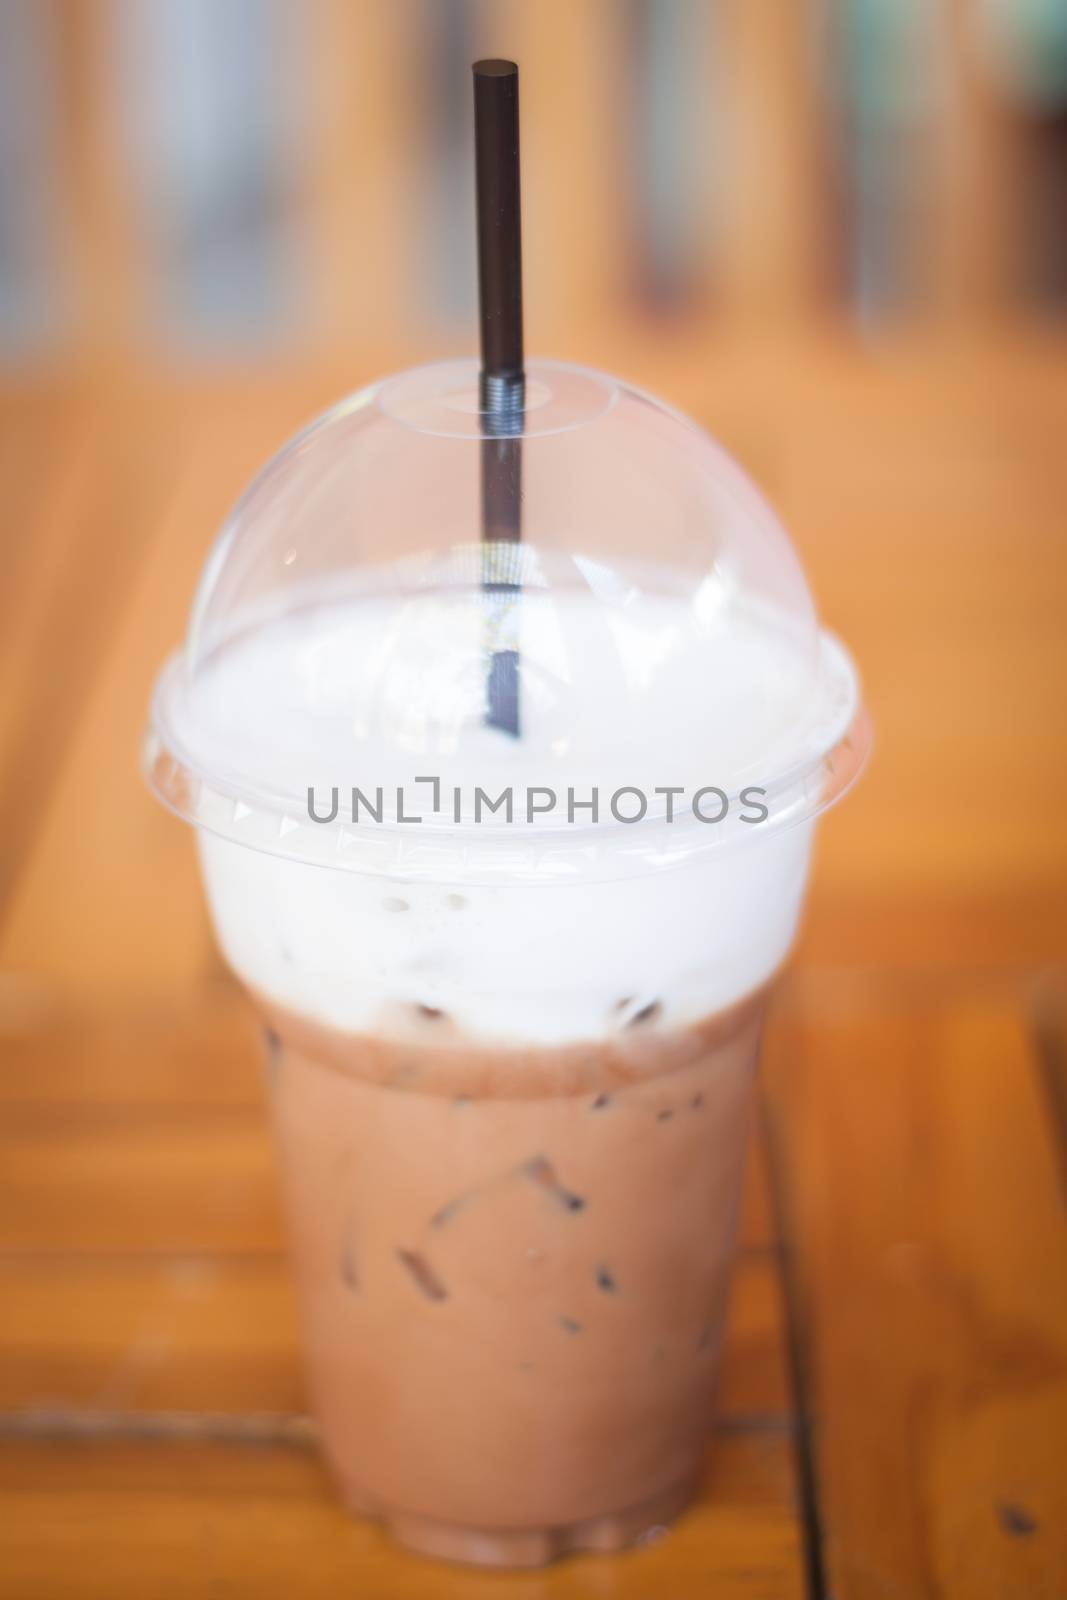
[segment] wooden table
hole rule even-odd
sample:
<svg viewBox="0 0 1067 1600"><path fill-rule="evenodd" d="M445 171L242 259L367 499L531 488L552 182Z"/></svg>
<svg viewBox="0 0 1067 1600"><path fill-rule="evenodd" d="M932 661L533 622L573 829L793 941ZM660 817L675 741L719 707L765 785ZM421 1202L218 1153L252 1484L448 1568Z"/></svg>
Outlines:
<svg viewBox="0 0 1067 1600"><path fill-rule="evenodd" d="M147 798L137 776L136 747L151 676L177 636L212 531L252 468L306 415L398 354L368 351L364 371L187 374L91 368L0 389L5 520L0 618L0 1591L4 1597L125 1596L800 1596L858 1600L1059 1596L1067 1591L1067 1252L1063 1184L1067 842L1062 694L1067 672L1063 343L1021 332L865 347L834 331L734 347L709 327L683 339L648 329L602 357L702 416L764 484L791 524L827 621L852 643L863 667L880 743L866 780L824 827L807 927L771 1027L724 1376L723 1407L700 1504L669 1537L619 1559L586 1558L526 1577L470 1573L402 1556L338 1509L314 1452L302 1391L252 1022L211 946L187 832Z"/></svg>

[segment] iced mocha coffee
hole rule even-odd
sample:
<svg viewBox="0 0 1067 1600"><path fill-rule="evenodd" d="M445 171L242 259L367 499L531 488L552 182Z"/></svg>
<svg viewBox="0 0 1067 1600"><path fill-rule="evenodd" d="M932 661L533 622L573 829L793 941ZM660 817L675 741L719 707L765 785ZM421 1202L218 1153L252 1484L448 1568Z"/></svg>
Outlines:
<svg viewBox="0 0 1067 1600"><path fill-rule="evenodd" d="M222 951L264 1018L282 1179L304 1332L309 1398L345 1500L423 1552L491 1564L534 1565L566 1550L617 1548L668 1522L690 1499L710 1433L760 1029L768 988L794 937L817 815L852 779L866 747L855 676L844 650L821 630L784 533L737 469L692 425L599 374L532 363L523 436L524 542L497 554L507 600L488 596L478 526L478 388L469 363L404 375L345 403L281 455L240 506L206 570L185 650L160 682L146 756L153 786L197 826L202 872ZM487 663L507 656L519 694L519 726L504 732L486 716ZM495 801L510 789L514 805L472 815L477 790Z"/></svg>

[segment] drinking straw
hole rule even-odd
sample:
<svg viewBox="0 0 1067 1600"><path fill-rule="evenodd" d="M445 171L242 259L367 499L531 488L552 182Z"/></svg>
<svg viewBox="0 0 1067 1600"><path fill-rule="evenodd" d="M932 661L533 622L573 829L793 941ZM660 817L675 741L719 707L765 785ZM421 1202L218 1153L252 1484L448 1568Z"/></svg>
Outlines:
<svg viewBox="0 0 1067 1600"><path fill-rule="evenodd" d="M473 65L474 87L478 265L481 355L480 402L485 433L481 445L481 526L483 546L483 591L496 597L492 622L495 642L499 642L521 584L519 552L511 548L521 542L522 447L525 389L523 344L518 107L518 68L514 62L487 58ZM519 658L517 648L490 648L486 719L489 725L517 737L519 733Z"/></svg>

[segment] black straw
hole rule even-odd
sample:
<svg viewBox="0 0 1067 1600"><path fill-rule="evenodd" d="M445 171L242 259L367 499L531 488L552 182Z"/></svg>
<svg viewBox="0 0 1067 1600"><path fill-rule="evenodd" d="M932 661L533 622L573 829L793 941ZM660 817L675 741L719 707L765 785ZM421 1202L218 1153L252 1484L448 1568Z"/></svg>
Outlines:
<svg viewBox="0 0 1067 1600"><path fill-rule="evenodd" d="M522 458L521 439L524 417L524 390L518 104L518 68L514 62L491 59L474 63L478 262L481 350L480 405L487 435L482 442L482 538L487 554L483 569L483 590L499 598L492 618L496 629L508 618L512 596L520 591L518 558L509 560L502 547L521 541ZM519 663L517 649L491 650L487 686L487 723L516 737L519 732Z"/></svg>
<svg viewBox="0 0 1067 1600"><path fill-rule="evenodd" d="M487 377L523 379L523 353L518 98L518 66L511 61L485 60L474 63L478 254L482 370Z"/></svg>

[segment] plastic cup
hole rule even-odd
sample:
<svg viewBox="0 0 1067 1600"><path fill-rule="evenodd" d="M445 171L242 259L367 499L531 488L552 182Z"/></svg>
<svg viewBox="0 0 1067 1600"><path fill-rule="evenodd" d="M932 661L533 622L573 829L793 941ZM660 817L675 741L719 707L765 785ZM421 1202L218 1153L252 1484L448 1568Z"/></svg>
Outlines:
<svg viewBox="0 0 1067 1600"><path fill-rule="evenodd" d="M275 1123L305 1338L309 1392L325 1449L347 1502L420 1551L487 1564L536 1565L570 1549L617 1549L670 1520L691 1498L709 1439L761 1019L800 912L815 819L857 775L869 741L854 670L841 645L819 628L806 582L782 528L742 472L690 421L603 374L547 363L530 366L522 438L522 544L481 540L481 414L473 362L401 373L342 402L288 445L256 479L232 515L206 565L184 647L160 675L146 741L146 770L155 793L197 827L204 883L222 950L265 1018ZM490 725L488 677L503 655L518 681L518 737Z"/></svg>

